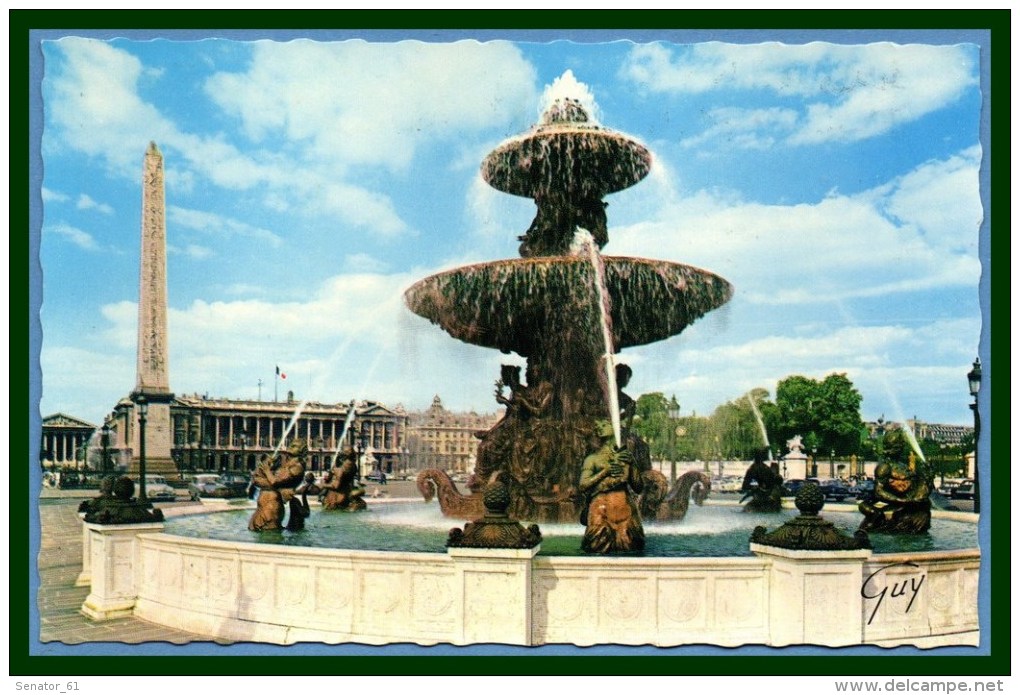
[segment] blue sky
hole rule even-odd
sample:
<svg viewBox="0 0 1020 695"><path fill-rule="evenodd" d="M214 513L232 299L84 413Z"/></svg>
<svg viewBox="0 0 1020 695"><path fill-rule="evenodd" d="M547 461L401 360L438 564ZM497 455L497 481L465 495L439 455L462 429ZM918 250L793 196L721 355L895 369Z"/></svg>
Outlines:
<svg viewBox="0 0 1020 695"><path fill-rule="evenodd" d="M134 386L142 159L149 140L158 143L166 162L171 389L248 399L273 399L275 365L288 375L278 390L321 402L364 398L421 409L438 393L451 408L497 411L491 390L501 362L521 359L461 343L403 308L402 291L439 269L517 256L517 239L534 217L534 203L490 189L478 175L481 161L497 144L535 124L550 86L568 71L602 124L641 140L655 156L652 174L636 186L608 196L609 254L671 260L703 267L729 280L736 290L731 302L670 340L621 353L635 371L628 391L675 393L685 412L705 413L755 387L773 388L786 375L846 372L863 394L862 416L971 424L965 375L977 353L980 330L978 234L983 215L979 191L981 95L978 48L972 44L694 43L451 42L98 40L69 37L44 43L41 266L43 270L42 415L60 411L97 423Z"/></svg>

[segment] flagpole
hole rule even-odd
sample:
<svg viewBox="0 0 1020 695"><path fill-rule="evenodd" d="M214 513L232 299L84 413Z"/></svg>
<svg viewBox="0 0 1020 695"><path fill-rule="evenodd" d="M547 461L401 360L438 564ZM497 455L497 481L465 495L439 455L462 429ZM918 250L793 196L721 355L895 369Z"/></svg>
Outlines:
<svg viewBox="0 0 1020 695"><path fill-rule="evenodd" d="M274 403L278 401L278 390L279 372L279 368L277 364L274 379Z"/></svg>

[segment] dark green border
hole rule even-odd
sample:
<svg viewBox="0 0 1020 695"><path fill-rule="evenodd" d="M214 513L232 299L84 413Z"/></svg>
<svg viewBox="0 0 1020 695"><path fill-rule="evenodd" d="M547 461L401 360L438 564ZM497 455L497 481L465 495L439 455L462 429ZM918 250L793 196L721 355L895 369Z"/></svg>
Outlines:
<svg viewBox="0 0 1020 695"><path fill-rule="evenodd" d="M1010 10L786 11L540 11L245 11L166 11L10 10L10 200L11 255L34 262L27 234L32 185L29 176L28 109L17 109L29 93L30 30L212 29L222 33L253 29L311 31L324 28L365 30L420 29L422 39L441 38L441 29L470 29L485 39L487 30L604 30L607 35L590 38L605 41L614 30L661 29L903 30L932 29L989 31L991 84L985 96L990 98L996 158L987 150L996 216L987 208L988 220L1002 222L991 238L991 254L1000 264L990 283L992 301L983 309L989 323L994 309L1009 326ZM326 675L432 674L687 675L876 675L985 676L1010 674L1009 523L996 517L992 532L991 599L994 610L988 628L991 644L990 656L945 656L934 654L875 656L783 656L782 649L769 656L746 656L735 650L725 656L460 656L284 656L269 658L262 656L30 656L28 609L10 610L10 675ZM1009 334L1005 329L994 333L988 349L994 354L995 383L1004 385L993 397L989 430L996 430L995 451L1002 452L1002 465L996 468L996 486L985 496L990 509L1009 509ZM28 577L34 566L27 535L18 533L30 515L31 490L14 485L11 496L10 605L24 608L36 599L29 595ZM22 317L20 301L38 299L18 266L11 263L11 303ZM14 382L16 395L24 387L31 413L39 398L28 379ZM21 374L18 366L33 360L12 344L10 373ZM23 448L9 435L11 462L23 461ZM27 335L34 320L30 302L26 324L11 318L12 334L20 324ZM21 422L15 409L11 422Z"/></svg>

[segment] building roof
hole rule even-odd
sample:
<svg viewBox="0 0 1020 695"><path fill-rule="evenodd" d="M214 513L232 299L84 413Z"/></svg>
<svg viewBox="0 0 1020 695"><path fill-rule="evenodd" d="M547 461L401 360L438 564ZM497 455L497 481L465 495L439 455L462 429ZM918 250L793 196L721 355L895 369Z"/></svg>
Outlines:
<svg viewBox="0 0 1020 695"><path fill-rule="evenodd" d="M88 429L92 430L96 429L96 425L60 412L42 418L42 427L54 427L75 428Z"/></svg>

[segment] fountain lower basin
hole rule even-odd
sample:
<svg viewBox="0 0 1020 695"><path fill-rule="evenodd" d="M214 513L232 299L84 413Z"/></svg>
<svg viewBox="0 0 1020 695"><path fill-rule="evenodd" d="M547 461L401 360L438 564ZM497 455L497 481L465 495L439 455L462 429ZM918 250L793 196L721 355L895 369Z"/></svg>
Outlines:
<svg viewBox="0 0 1020 695"><path fill-rule="evenodd" d="M371 512L366 514L315 512L303 532L254 533L245 526L250 510L243 509L215 514L190 515L168 519L165 533L193 538L299 547L433 553L445 553L448 530L459 522L443 516L437 502L395 502L371 503ZM648 557L754 557L748 541L755 526L762 525L772 530L798 513L792 507L777 515L745 513L742 507L732 503L714 504L710 502L704 506L692 506L681 522L646 522L647 545L643 556ZM874 534L871 539L876 554L962 550L977 546L976 524L954 521L949 514L934 519L930 533L921 535L892 535ZM579 524L541 523L543 538L539 556L583 556L580 546L584 527ZM849 536L861 521L861 515L851 505L839 505L847 511L825 511L824 517Z"/></svg>
<svg viewBox="0 0 1020 695"><path fill-rule="evenodd" d="M747 544L743 555L722 557L636 557L568 556L545 554L561 541L574 547L576 539L549 531L542 550L420 548L421 552L342 549L187 537L168 532L181 521L172 519L164 525L104 526L88 524L92 591L85 603L94 617L130 614L152 622L221 640L292 644L299 642L385 644L602 644L674 646L700 643L724 646L814 644L831 646L908 644L920 647L978 644L977 594L980 553L975 547L882 553L870 551L792 551ZM908 609L904 595L878 602L870 597L921 576L920 592ZM695 509L683 525L698 524L698 513L740 515L734 507ZM381 507L372 513L328 515L358 521L390 515ZM428 532L439 542L451 521L439 518Z"/></svg>

